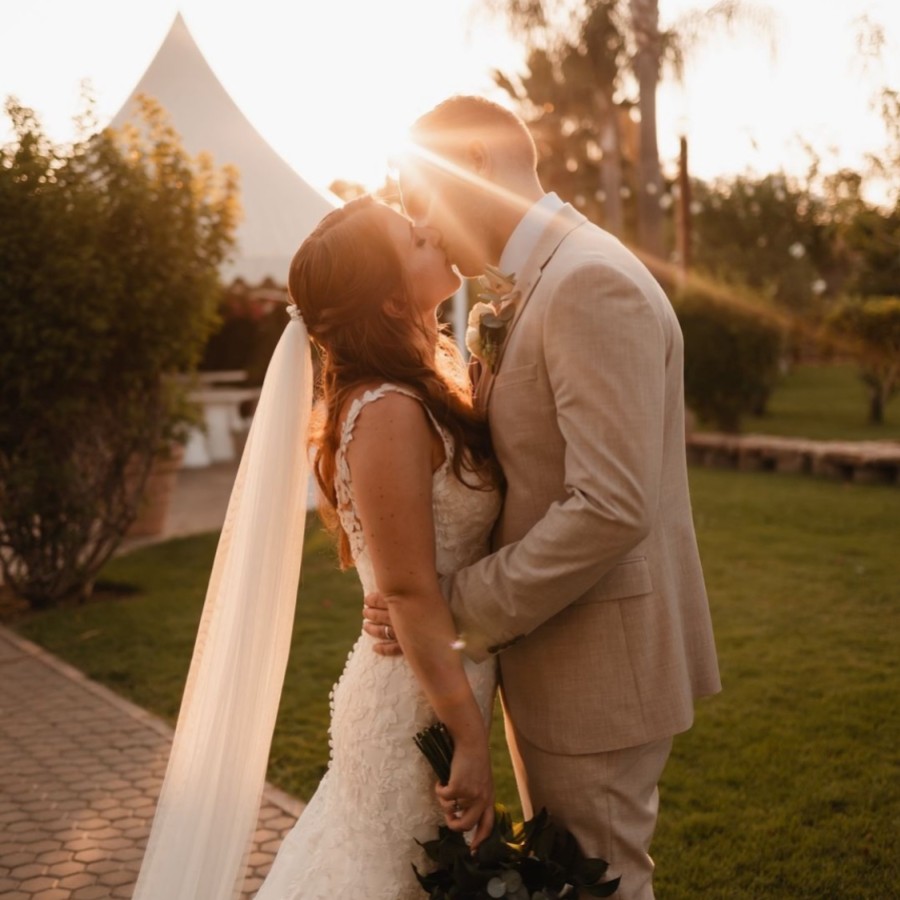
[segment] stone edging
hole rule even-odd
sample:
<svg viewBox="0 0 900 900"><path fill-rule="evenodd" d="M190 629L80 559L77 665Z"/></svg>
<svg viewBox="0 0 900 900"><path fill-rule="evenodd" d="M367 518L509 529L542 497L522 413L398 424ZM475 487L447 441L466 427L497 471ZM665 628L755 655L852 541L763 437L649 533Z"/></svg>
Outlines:
<svg viewBox="0 0 900 900"><path fill-rule="evenodd" d="M723 468L734 468L751 471L772 471L790 473L803 473L857 483L900 484L900 441L821 441L756 434L736 435L712 433L692 433L687 436L688 462L698 465Z"/></svg>

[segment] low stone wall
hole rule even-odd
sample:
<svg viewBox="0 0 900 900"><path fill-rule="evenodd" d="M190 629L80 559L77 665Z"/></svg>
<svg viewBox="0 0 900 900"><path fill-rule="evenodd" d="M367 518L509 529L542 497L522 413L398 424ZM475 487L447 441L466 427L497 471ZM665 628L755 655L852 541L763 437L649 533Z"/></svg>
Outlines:
<svg viewBox="0 0 900 900"><path fill-rule="evenodd" d="M736 435L717 433L691 433L687 440L688 459L692 464L715 467L808 474L857 483L879 483L900 485L900 441L862 441L858 442L822 441L754 434Z"/></svg>

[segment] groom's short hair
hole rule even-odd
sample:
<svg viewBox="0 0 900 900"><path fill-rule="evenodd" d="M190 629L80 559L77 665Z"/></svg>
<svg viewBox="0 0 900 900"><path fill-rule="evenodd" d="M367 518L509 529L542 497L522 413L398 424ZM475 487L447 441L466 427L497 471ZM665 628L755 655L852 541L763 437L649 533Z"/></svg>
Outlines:
<svg viewBox="0 0 900 900"><path fill-rule="evenodd" d="M481 96L471 95L455 95L443 101L415 121L409 131L413 142L442 157L458 160L472 140L481 140L490 148L500 150L507 158L536 169L537 153L534 139L522 119L506 108Z"/></svg>

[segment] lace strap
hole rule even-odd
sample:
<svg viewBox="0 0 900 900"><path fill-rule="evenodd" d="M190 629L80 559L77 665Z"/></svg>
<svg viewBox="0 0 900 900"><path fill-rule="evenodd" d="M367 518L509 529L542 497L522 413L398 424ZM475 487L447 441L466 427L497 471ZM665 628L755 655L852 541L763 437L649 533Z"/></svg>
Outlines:
<svg viewBox="0 0 900 900"><path fill-rule="evenodd" d="M452 437L446 433L431 411L419 395L409 388L391 383L384 383L377 388L366 391L363 395L354 400L342 427L340 443L338 453L342 458L352 438L355 425L364 406L381 398L388 392L396 392L412 398L421 403L433 426L441 438L445 451L449 457L453 450L453 444Z"/></svg>
<svg viewBox="0 0 900 900"><path fill-rule="evenodd" d="M445 450L445 466L451 463L453 451L453 439L442 427L419 395L409 388L391 383L384 383L378 387L367 391L353 401L341 429L341 436L335 459L336 468L335 481L335 491L343 526L348 535L353 556L356 557L363 547L362 528L355 510L352 493L349 466L346 460L346 450L353 437L353 432L362 409L367 405L382 398L386 393L395 392L411 397L421 403L435 429L440 436Z"/></svg>

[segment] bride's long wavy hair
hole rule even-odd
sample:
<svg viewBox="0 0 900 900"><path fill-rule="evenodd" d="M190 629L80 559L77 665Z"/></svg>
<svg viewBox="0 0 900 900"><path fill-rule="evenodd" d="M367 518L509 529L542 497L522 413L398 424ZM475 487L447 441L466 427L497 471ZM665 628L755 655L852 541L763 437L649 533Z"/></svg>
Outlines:
<svg viewBox="0 0 900 900"><path fill-rule="evenodd" d="M349 396L361 385L376 381L404 384L416 392L439 423L450 431L454 439L452 471L475 488L486 485L485 473L494 468L488 430L483 416L474 409L465 364L452 338L440 330L436 347L422 315L410 300L410 288L399 256L388 235L380 203L365 195L328 214L299 248L291 263L288 285L291 298L301 311L310 334L320 353L321 367L317 386L319 395L312 441L315 451L313 467L321 493L320 513L328 526L338 535L341 566L353 565L348 538L339 523L335 488L336 458L344 409ZM398 306L409 314L396 315ZM393 303L393 313L386 308Z"/></svg>

